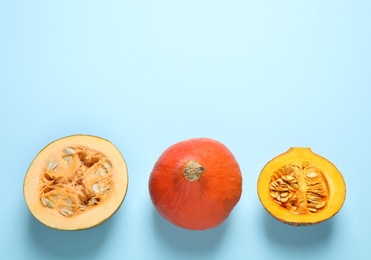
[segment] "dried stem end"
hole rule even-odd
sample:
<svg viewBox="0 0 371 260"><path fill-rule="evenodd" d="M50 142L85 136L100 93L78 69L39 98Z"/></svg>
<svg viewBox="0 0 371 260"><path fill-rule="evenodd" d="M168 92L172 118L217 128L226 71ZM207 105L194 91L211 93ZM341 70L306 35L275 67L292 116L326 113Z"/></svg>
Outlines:
<svg viewBox="0 0 371 260"><path fill-rule="evenodd" d="M197 181L200 177L204 169L197 161L193 160L190 160L185 166L183 170L183 174L186 179L192 182L195 181Z"/></svg>

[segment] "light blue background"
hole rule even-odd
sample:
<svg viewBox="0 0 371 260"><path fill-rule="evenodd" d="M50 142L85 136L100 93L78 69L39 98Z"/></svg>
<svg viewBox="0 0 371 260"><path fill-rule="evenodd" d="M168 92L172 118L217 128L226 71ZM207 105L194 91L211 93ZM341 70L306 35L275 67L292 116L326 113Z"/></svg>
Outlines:
<svg viewBox="0 0 371 260"><path fill-rule="evenodd" d="M289 259L370 259L370 184L371 110L371 0L322 0L300 1L271 0L189 1L172 0L78 1L32 1L0 0L0 109L1 113L0 144L1 176L0 259ZM24 203L22 189L24 175L31 161L44 146L58 138L77 133L97 135L110 140L121 150L128 164L130 180L128 194L120 210L109 220L97 228L79 232L66 232L49 229L33 218ZM188 231L173 226L160 217L152 205L148 193L148 177L159 155L169 146L178 141L201 136L217 139L229 147L240 164L244 180L242 197L227 221L217 228L200 232ZM296 228L279 223L268 215L259 202L256 191L256 183L260 170L273 157L287 150L292 146L305 146L331 160L343 174L347 184L347 198L342 210L332 219L316 226Z"/></svg>

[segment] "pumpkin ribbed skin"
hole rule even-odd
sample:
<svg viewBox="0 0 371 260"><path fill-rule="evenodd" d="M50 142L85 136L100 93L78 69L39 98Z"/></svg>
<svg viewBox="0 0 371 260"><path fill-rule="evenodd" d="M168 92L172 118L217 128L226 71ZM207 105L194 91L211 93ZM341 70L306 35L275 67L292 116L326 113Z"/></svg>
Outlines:
<svg viewBox="0 0 371 260"><path fill-rule="evenodd" d="M227 218L234 207L239 201L242 191L242 177L240 168L235 158L228 148L219 142L208 138L196 138L177 143L167 149L160 157L156 163L151 173L149 181L149 191L153 204L161 215L170 222L182 228L194 230L202 230L212 228L218 226ZM187 164L192 161L198 163L202 172L197 180L191 181L186 178L184 174L184 170Z"/></svg>

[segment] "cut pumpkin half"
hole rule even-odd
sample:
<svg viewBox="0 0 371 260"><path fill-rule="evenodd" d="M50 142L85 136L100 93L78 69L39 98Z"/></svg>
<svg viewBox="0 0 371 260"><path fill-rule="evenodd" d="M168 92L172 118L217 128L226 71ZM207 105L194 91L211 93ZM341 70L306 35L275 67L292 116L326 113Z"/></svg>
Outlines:
<svg viewBox="0 0 371 260"><path fill-rule="evenodd" d="M23 190L26 203L33 216L48 227L61 230L80 230L95 227L111 217L118 209L124 200L128 186L128 174L126 162L118 149L109 141L99 137L87 135L72 135L54 141L41 150L32 162L25 176Z"/></svg>
<svg viewBox="0 0 371 260"><path fill-rule="evenodd" d="M342 175L335 165L320 155L313 153L310 148L293 147L286 152L274 158L264 166L260 174L257 185L258 195L261 202L265 209L273 216L280 221L284 223L297 226L306 225L313 225L324 221L334 216L341 209L346 197L346 185Z"/></svg>

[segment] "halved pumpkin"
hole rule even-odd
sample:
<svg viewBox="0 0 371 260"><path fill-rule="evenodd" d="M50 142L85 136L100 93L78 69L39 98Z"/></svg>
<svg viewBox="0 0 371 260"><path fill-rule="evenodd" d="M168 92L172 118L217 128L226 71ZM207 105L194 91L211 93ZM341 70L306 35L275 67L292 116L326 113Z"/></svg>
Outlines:
<svg viewBox="0 0 371 260"><path fill-rule="evenodd" d="M311 148L302 148L294 147L273 159L265 165L260 174L257 185L258 196L265 209L273 216L280 221L287 224L299 226L316 224L324 221L335 215L341 208L345 200L346 194L346 185L342 175L336 167L329 161L323 157L312 152Z"/></svg>
<svg viewBox="0 0 371 260"><path fill-rule="evenodd" d="M109 141L99 137L87 135L73 135L56 140L42 149L32 162L26 174L23 188L25 201L31 213L42 223L52 228L62 230L80 230L97 226L113 215L118 209L124 200L128 186L128 174L126 162L118 149Z"/></svg>

